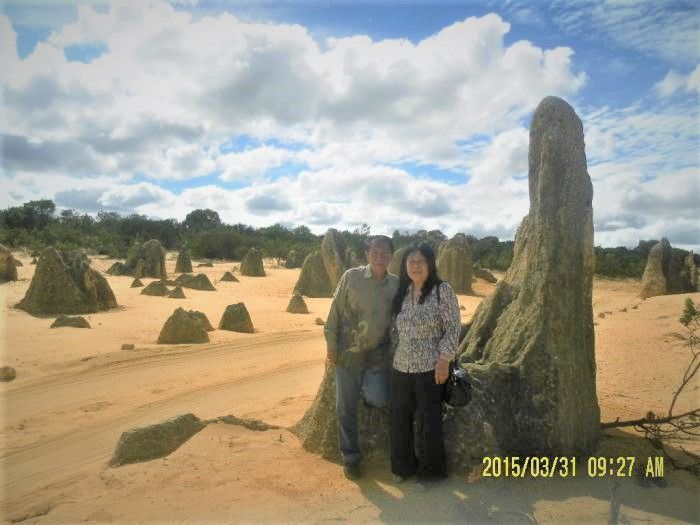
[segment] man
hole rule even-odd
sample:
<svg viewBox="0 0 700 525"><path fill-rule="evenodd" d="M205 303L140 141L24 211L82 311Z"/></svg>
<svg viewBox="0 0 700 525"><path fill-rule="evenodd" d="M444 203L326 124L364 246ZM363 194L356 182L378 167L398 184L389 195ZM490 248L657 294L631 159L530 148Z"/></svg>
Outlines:
<svg viewBox="0 0 700 525"><path fill-rule="evenodd" d="M394 251L392 240L383 234L369 237L366 243L367 266L350 269L343 274L336 289L324 330L327 346L327 358L336 365L336 409L338 421L339 448L343 459L345 476L356 480L360 475L361 452L359 448L357 408L361 393L368 404L381 408L388 406L389 342L389 328L391 320L391 304L398 287L398 277L386 272Z"/></svg>

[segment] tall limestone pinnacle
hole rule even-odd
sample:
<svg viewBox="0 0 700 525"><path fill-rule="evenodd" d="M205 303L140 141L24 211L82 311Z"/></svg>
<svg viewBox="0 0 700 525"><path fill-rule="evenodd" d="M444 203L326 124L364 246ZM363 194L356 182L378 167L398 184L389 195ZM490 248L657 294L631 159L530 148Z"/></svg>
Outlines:
<svg viewBox="0 0 700 525"><path fill-rule="evenodd" d="M460 363L475 377L484 397L495 400L486 410L499 446L505 451L526 454L577 454L591 450L596 444L600 431L600 413L596 394L592 291L594 259L592 211L592 185L587 170L582 123L571 106L559 98L547 97L539 105L534 114L530 134L529 159L529 186L530 210L517 231L513 260L503 280L475 312L472 325L460 348Z"/></svg>

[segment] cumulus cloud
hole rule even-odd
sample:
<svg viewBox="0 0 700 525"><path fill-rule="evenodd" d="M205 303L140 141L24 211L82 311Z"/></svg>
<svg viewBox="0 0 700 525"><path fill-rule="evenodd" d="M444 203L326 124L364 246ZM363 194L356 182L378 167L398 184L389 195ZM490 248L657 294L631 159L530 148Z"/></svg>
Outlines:
<svg viewBox="0 0 700 525"><path fill-rule="evenodd" d="M278 167L287 162L295 159L297 155L293 151L264 145L260 147L240 152L234 152L221 155L217 160L217 165L222 171L220 179L224 181L228 181L249 180L263 176L272 168Z"/></svg>

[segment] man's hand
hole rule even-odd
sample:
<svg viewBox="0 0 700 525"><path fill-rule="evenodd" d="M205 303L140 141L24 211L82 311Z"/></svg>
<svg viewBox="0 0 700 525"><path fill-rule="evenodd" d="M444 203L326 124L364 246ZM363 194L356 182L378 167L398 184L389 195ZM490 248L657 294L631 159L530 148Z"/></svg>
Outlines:
<svg viewBox="0 0 700 525"><path fill-rule="evenodd" d="M326 357L329 362L335 365L337 360L335 353L328 351Z"/></svg>
<svg viewBox="0 0 700 525"><path fill-rule="evenodd" d="M447 380L449 373L449 361L442 358L439 358L435 366L435 380L436 384L444 384Z"/></svg>

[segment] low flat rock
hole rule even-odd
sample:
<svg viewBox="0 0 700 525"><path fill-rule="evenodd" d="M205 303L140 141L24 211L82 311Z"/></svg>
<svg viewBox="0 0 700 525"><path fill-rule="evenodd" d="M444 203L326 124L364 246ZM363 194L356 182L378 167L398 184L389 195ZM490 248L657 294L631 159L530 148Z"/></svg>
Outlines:
<svg viewBox="0 0 700 525"><path fill-rule="evenodd" d="M204 428L206 424L193 414L189 413L174 417L163 422L143 427L131 429L122 433L120 437L113 455L109 462L110 466L114 467L132 463L142 462L167 456Z"/></svg>
<svg viewBox="0 0 700 525"><path fill-rule="evenodd" d="M2 366L0 369L0 381L5 382L10 382L16 378L16 370L12 367L6 366Z"/></svg>
<svg viewBox="0 0 700 525"><path fill-rule="evenodd" d="M143 288L141 294L145 295L156 296L161 296L163 297L169 295L169 290L163 282L159 281L153 281Z"/></svg>

